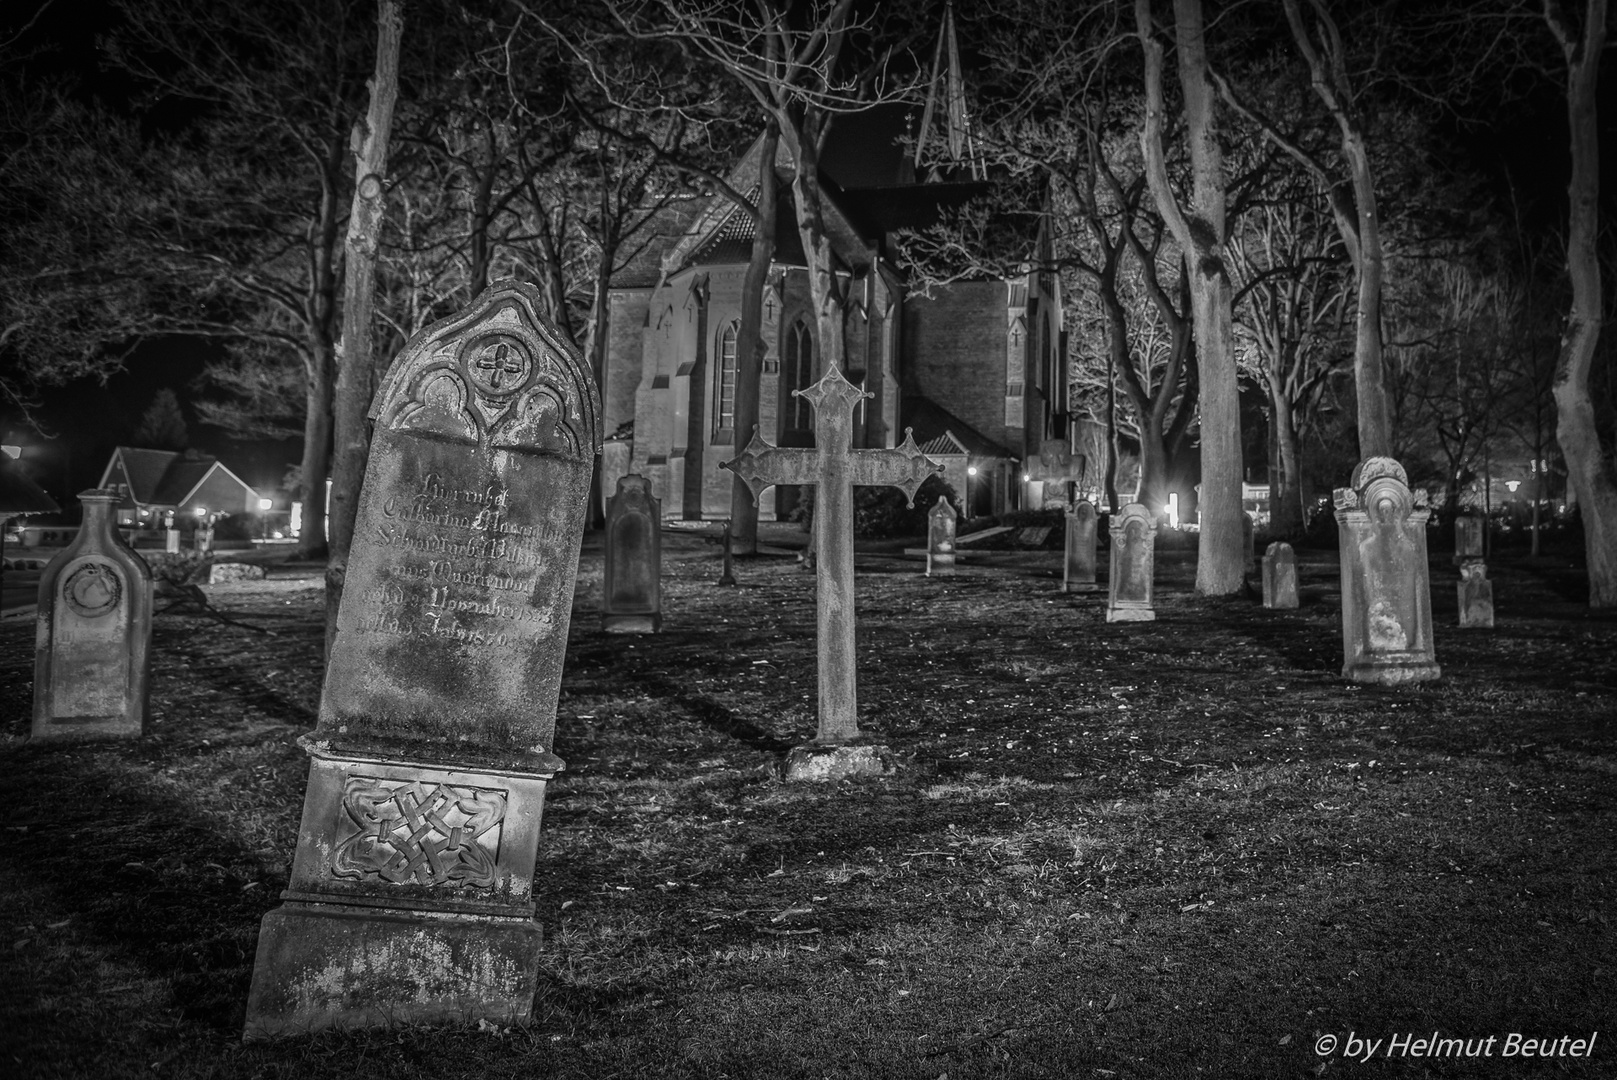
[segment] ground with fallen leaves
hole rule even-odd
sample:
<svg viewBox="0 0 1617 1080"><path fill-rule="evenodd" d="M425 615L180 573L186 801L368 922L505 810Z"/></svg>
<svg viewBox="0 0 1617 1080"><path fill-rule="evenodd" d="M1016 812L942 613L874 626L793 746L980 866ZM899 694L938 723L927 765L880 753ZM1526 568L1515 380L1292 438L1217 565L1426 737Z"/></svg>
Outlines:
<svg viewBox="0 0 1617 1080"><path fill-rule="evenodd" d="M608 636L599 629L600 549L585 544L555 745L569 768L550 788L541 852L542 982L531 1026L348 1033L244 1047L238 1040L258 923L286 882L307 770L294 738L313 724L319 694L322 604L318 567L278 567L266 581L208 587L225 623L188 604L155 620L151 737L136 744L44 749L25 745L32 674L32 622L0 623L0 797L8 856L0 872L0 1069L13 1076L314 1077L952 1077L1612 1076L1617 1070L1613 881L1617 874L1617 617L1582 607L1578 572L1563 559L1496 561L1497 629L1458 630L1452 566L1433 560L1438 683L1390 691L1343 683L1334 552L1302 552L1303 607L1290 613L1193 596L1190 550L1161 552L1156 623L1107 625L1102 594L1060 594L1055 552L995 553L931 580L892 552L859 557L861 725L903 761L896 776L828 785L782 783L781 754L814 732L813 580L784 555L741 561L738 588L717 588L718 548L684 532L665 539L665 628L655 637ZM1506 1036L1583 1038L1601 1030L1591 1058L1505 1058ZM1410 1040L1470 1038L1478 1056L1435 1057Z"/></svg>

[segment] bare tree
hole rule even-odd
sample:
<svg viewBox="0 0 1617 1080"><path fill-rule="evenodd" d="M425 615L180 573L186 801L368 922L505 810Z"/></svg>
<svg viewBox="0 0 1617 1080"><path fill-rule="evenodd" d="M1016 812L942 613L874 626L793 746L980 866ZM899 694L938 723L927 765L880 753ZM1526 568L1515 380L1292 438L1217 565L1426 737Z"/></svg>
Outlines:
<svg viewBox="0 0 1617 1080"><path fill-rule="evenodd" d="M366 116L354 125L352 140L355 178L345 246L343 334L334 389L334 453L326 585L328 647L334 636L370 441L367 414L373 393L373 316L376 264L387 185L388 153L398 92L400 47L403 34L403 0L379 0L374 73L369 83L371 98Z"/></svg>
<svg viewBox="0 0 1617 1080"><path fill-rule="evenodd" d="M1320 228L1318 200L1312 191L1281 190L1244 217L1232 240L1238 282L1236 340L1241 365L1267 395L1270 426L1270 531L1283 537L1300 533L1305 523L1303 449L1308 432L1352 349L1344 344L1346 322L1351 314L1352 278L1341 271L1341 247L1329 225Z"/></svg>
<svg viewBox="0 0 1617 1080"><path fill-rule="evenodd" d="M1153 24L1150 0L1134 0L1137 33L1145 58L1144 83L1147 103L1139 135L1149 188L1182 253L1187 267L1194 314L1201 415L1201 490L1198 505L1201 525L1195 591L1205 595L1228 595L1244 589L1244 568L1241 487L1243 477L1239 403L1233 332L1233 281L1225 256L1227 234L1227 191L1215 109L1217 99L1208 66L1202 0L1174 0L1174 31L1193 187L1188 208L1181 205L1169 175L1164 142L1165 102L1162 47Z"/></svg>

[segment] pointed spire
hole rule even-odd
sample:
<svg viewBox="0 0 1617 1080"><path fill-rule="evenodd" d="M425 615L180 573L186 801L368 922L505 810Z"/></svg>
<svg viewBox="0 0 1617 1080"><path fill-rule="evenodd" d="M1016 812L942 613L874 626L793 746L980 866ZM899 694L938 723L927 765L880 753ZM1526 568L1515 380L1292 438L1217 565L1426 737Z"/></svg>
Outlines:
<svg viewBox="0 0 1617 1080"><path fill-rule="evenodd" d="M972 130L961 67L952 2L946 4L943 22L935 48L926 101L915 145L914 166L919 176L923 156L932 134L933 119L940 99L943 107L944 140L950 165L969 168L973 180L985 179L986 170L978 154Z"/></svg>

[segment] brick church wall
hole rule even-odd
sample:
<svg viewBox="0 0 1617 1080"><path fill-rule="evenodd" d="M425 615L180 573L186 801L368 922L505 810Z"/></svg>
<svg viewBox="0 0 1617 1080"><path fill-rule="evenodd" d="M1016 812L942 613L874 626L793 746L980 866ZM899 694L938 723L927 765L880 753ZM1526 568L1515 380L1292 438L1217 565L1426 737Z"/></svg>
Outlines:
<svg viewBox="0 0 1617 1080"><path fill-rule="evenodd" d="M1022 445L1023 431L1005 424L1007 329L1007 287L1003 281L957 283L934 288L930 298L912 292L905 302L902 347L905 391L919 393L948 409L986 436L1015 451Z"/></svg>

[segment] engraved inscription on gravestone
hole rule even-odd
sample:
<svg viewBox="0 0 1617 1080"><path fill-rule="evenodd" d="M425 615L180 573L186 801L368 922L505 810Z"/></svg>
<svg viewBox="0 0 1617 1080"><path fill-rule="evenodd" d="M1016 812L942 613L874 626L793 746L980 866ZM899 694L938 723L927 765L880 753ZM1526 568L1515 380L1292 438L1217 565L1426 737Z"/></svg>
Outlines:
<svg viewBox="0 0 1617 1080"><path fill-rule="evenodd" d="M298 846L284 905L264 918L248 1009L246 1035L264 1037L318 1028L485 1018L507 1022L527 1016L535 993L540 933L532 918L537 845L546 783L562 766L551 746L587 497L600 438L598 393L577 348L542 315L544 301L530 285L502 281L484 292L469 308L418 333L391 366L372 407L376 424L316 730L301 741L313 759Z"/></svg>

